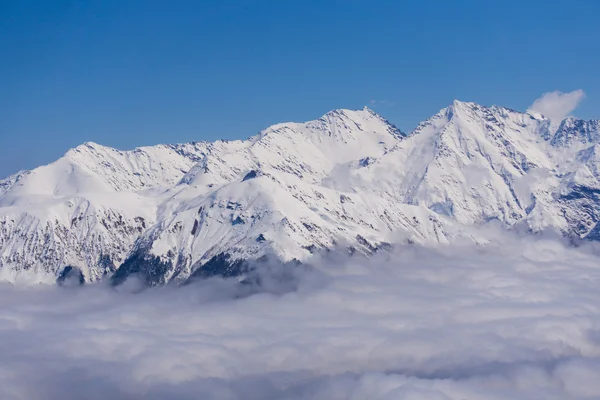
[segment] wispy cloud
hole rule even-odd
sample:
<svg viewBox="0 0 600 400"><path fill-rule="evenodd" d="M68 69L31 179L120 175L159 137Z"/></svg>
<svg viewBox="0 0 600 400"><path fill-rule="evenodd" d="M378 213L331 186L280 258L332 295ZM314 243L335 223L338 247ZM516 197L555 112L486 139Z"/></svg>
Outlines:
<svg viewBox="0 0 600 400"><path fill-rule="evenodd" d="M394 106L395 104L395 102L387 100L370 100L370 105L373 106Z"/></svg>
<svg viewBox="0 0 600 400"><path fill-rule="evenodd" d="M554 240L498 239L496 247L457 246L427 249L416 246L404 246L395 255L315 261L316 270L299 272L292 290L246 293L235 280L202 281L182 288L149 289L141 293L117 292L100 284L79 288L0 285L0 399L20 400L77 398L96 399L266 399L319 400L364 399L459 400L474 398L572 400L600 398L600 302L598 257L587 247L569 248Z"/></svg>
<svg viewBox="0 0 600 400"><path fill-rule="evenodd" d="M529 108L530 110L538 112L544 115L555 123L558 123L568 116L576 109L581 101L585 98L585 94L583 90L580 89L565 93L558 91L549 92L544 94L533 103Z"/></svg>

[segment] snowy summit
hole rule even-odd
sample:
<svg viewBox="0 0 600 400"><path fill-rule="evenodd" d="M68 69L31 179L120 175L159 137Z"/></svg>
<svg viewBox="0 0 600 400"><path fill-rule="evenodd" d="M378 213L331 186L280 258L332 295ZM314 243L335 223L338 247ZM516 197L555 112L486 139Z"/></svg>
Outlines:
<svg viewBox="0 0 600 400"><path fill-rule="evenodd" d="M519 112L501 107L455 101L406 135L372 110L334 110L311 122L276 124L245 140L161 145L122 151L89 142L68 151L62 158L50 164L19 173L0 181L0 276L10 279L23 270L57 278L67 266L80 269L86 281L95 281L110 275L118 281L139 273L149 285L183 281L204 268L226 268L241 260L255 260L267 255L285 262L306 260L315 252L337 249L368 255L397 242L431 245L458 240L486 241L474 228L494 219L507 229L522 229L534 232L551 230L576 239L600 239L600 122L566 118L558 126L537 112Z"/></svg>

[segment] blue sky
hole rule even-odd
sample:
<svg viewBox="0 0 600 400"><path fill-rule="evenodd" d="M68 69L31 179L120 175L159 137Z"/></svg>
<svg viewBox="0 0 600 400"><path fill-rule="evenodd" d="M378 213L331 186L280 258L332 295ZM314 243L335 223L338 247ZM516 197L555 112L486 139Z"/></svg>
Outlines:
<svg viewBox="0 0 600 400"><path fill-rule="evenodd" d="M312 120L331 109L369 106L406 131L455 99L498 105L524 110L544 92L582 89L586 95L574 114L584 118L600 117L600 23L600 3L594 0L560 1L361 1L357 0L285 1L248 0L226 1L114 1L110 0L64 1L0 0L0 176L52 161L77 144L90 141L125 149L148 144L202 140L245 138L275 122Z"/></svg>

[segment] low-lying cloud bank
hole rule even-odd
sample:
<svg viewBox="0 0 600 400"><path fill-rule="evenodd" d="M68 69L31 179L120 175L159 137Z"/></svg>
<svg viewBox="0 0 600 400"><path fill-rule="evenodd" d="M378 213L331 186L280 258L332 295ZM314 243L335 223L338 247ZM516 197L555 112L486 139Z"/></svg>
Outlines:
<svg viewBox="0 0 600 400"><path fill-rule="evenodd" d="M404 399L408 400L531 399L599 399L600 391L600 259L592 245L572 249L553 239L530 240L507 238L489 247L455 246L430 250L411 245L371 259L320 260L315 271L298 270L294 285L277 291L277 278L269 283L269 291L256 293L246 285L215 279L178 288L166 287L134 293L126 285L115 290L105 285L69 288L41 285L27 286L0 285L0 397L4 399L324 399Z"/></svg>

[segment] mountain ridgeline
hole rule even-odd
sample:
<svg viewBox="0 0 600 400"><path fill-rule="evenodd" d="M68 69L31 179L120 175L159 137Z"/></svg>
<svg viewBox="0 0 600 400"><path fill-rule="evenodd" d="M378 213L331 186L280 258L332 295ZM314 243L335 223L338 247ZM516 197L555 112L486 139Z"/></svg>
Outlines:
<svg viewBox="0 0 600 400"><path fill-rule="evenodd" d="M76 280L91 282L110 276L117 284L136 274L149 285L188 281L191 277L239 274L256 260L275 259L292 266L307 261L315 252L341 249L368 255L394 243L447 244L459 239L485 243L487 239L477 231L479 226L493 220L505 228L539 232L550 230L574 239L600 240L600 122L568 118L556 125L540 114L456 101L406 134L369 109L331 111L313 122L276 124L245 140L159 145L122 151L89 142L77 147L53 163L16 174L0 181L0 271L10 277L23 271L61 278L77 270Z"/></svg>

